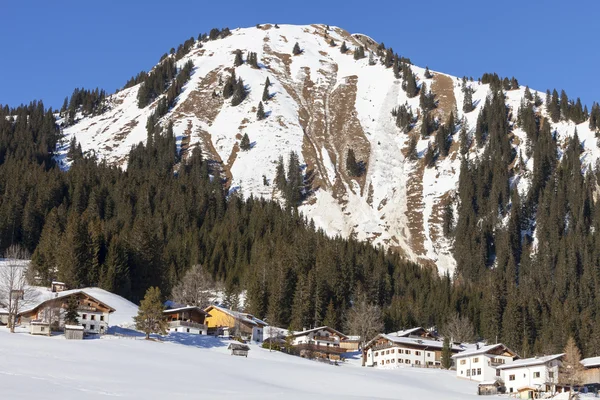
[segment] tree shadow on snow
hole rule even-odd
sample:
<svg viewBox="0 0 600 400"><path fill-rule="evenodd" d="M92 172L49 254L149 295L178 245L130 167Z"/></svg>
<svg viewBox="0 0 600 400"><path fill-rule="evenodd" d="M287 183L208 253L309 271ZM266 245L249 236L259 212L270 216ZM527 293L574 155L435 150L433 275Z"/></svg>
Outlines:
<svg viewBox="0 0 600 400"><path fill-rule="evenodd" d="M202 335L183 333L175 332L171 332L169 335L161 337L161 341L199 348L209 348L224 347L228 344L221 339L217 337L213 336Z"/></svg>

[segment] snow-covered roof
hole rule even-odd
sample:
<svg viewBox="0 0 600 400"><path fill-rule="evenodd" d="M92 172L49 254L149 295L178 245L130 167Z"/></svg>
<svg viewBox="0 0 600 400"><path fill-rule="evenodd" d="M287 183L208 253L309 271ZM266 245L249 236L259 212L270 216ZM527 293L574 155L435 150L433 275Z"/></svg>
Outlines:
<svg viewBox="0 0 600 400"><path fill-rule="evenodd" d="M342 338L347 338L347 336L340 332L330 327L326 326L322 326L320 327L319 327L307 330L299 331L293 333L293 336L301 336L305 335L322 330L327 330L331 332L332 333L336 334Z"/></svg>
<svg viewBox="0 0 600 400"><path fill-rule="evenodd" d="M396 336L401 337L406 337L414 333L423 330L421 331L426 331L421 327L417 327L413 328L390 333L388 335Z"/></svg>
<svg viewBox="0 0 600 400"><path fill-rule="evenodd" d="M196 306L185 306L187 307L183 307L166 309L163 312L168 314L171 313L177 312L184 311L196 310L203 314L208 315L208 313L201 308Z"/></svg>
<svg viewBox="0 0 600 400"><path fill-rule="evenodd" d="M563 353L560 354L550 355L547 356L535 357L524 359L517 360L510 363L501 365L496 368L501 370L506 369L525 367L543 364L560 358L565 354Z"/></svg>
<svg viewBox="0 0 600 400"><path fill-rule="evenodd" d="M80 325L65 325L65 329L74 330L84 330L84 327Z"/></svg>
<svg viewBox="0 0 600 400"><path fill-rule="evenodd" d="M258 325L265 326L269 325L266 322L259 319L250 314L231 310L217 305L211 305L204 309L204 311L210 314L209 310L212 308L216 309L224 313L229 315L234 318L251 325Z"/></svg>
<svg viewBox="0 0 600 400"><path fill-rule="evenodd" d="M23 314L33 311L48 302L53 300L60 299L71 296L71 295L80 294L80 293L85 295L97 302L103 304L110 309L110 313L116 311L114 308L90 294L90 291L86 289L81 289L67 290L60 292L51 292L44 288L36 287L36 300L31 307L20 312Z"/></svg>
<svg viewBox="0 0 600 400"><path fill-rule="evenodd" d="M479 386L485 386L496 385L500 383L496 380L489 380L487 381L483 381L479 383Z"/></svg>
<svg viewBox="0 0 600 400"><path fill-rule="evenodd" d="M358 341L360 340L360 336L352 335L348 336L347 336L345 340L348 341Z"/></svg>
<svg viewBox="0 0 600 400"><path fill-rule="evenodd" d="M399 337L392 335L386 334L382 334L378 337L382 337L388 340L398 344L404 344L409 345L426 347L433 348L443 348L443 341L441 341L430 339L424 339L405 337ZM464 350L464 347L452 344L451 349L454 351L460 351Z"/></svg>
<svg viewBox="0 0 600 400"><path fill-rule="evenodd" d="M502 347L504 350L517 355L517 354L502 343L497 344L481 346L478 348L463 351L459 353L452 356L452 358L459 358L488 353L500 347Z"/></svg>
<svg viewBox="0 0 600 400"><path fill-rule="evenodd" d="M64 282L54 281L53 280L51 284L54 285L67 285Z"/></svg>
<svg viewBox="0 0 600 400"><path fill-rule="evenodd" d="M597 357L592 357L586 358L581 360L581 364L586 368L600 366L600 356L595 356Z"/></svg>

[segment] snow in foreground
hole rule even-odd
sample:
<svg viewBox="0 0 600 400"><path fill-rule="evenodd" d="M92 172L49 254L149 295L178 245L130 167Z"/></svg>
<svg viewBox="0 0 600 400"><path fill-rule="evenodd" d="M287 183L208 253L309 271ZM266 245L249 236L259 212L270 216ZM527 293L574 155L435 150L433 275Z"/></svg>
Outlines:
<svg viewBox="0 0 600 400"><path fill-rule="evenodd" d="M0 378L1 398L12 399L104 399L112 397L132 399L187 398L227 399L308 399L461 399L476 398L476 383L457 379L453 372L411 368L391 370L379 370L358 367L355 360L339 367L324 364L266 350L253 345L248 358L230 356L226 350L227 342L211 337L170 336L169 342L163 343L106 336L102 339L69 342L62 337L35 337L25 333L9 334L5 327L0 327Z"/></svg>

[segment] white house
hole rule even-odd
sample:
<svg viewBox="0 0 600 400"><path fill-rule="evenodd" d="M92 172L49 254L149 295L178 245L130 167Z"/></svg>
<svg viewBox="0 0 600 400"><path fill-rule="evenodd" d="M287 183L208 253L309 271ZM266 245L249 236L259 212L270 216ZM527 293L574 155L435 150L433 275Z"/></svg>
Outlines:
<svg viewBox="0 0 600 400"><path fill-rule="evenodd" d="M367 344L363 350L363 355L366 366L381 367L395 367L404 366L427 367L440 367L443 342L438 340L407 336L397 336L393 334L379 334ZM456 354L463 350L463 346L451 345L451 352Z"/></svg>
<svg viewBox="0 0 600 400"><path fill-rule="evenodd" d="M503 344L496 344L483 346L477 345L475 348L458 353L452 356L455 362L457 377L481 382L494 380L498 378L496 367L513 362L514 359L519 358L516 353Z"/></svg>
<svg viewBox="0 0 600 400"><path fill-rule="evenodd" d="M312 353L316 358L327 358L333 360L340 359L340 354L347 352L341 345L341 341L349 338L342 333L332 328L325 326L317 328L295 332L291 336L291 343L293 347L299 350L300 355Z"/></svg>
<svg viewBox="0 0 600 400"><path fill-rule="evenodd" d="M559 369L561 362L561 357L565 354L554 354L556 355L543 356L517 360L497 367L497 376L503 379L508 393L523 392L525 391L533 393L546 392L555 393L558 382Z"/></svg>

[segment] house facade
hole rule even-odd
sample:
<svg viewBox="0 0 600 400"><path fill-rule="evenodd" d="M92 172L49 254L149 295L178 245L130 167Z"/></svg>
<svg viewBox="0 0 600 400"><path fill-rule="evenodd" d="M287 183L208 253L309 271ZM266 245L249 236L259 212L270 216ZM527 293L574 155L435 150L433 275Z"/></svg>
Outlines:
<svg viewBox="0 0 600 400"><path fill-rule="evenodd" d="M438 340L421 338L422 337L398 336L391 334L379 334L367 344L363 350L364 365L381 368L400 367L404 366L437 368L441 367L441 360L442 356L443 342ZM451 345L451 351L454 355L465 349L457 345Z"/></svg>
<svg viewBox="0 0 600 400"><path fill-rule="evenodd" d="M30 309L21 312L18 317L21 324L30 325L34 322L43 322L49 324L54 328L64 326L64 313L70 300L74 298L77 303L78 322L83 327L85 334L105 334L108 328L110 314L116 310L83 291L75 290L77 291L64 291L59 293L55 293L55 297L41 302Z"/></svg>
<svg viewBox="0 0 600 400"><path fill-rule="evenodd" d="M536 393L544 392L555 393L557 389L559 374L559 369L563 354L558 354L554 355L544 356L517 360L496 367L497 372L497 376L503 380L507 393L524 393L528 396L532 396Z"/></svg>
<svg viewBox="0 0 600 400"><path fill-rule="evenodd" d="M596 384L600 386L600 356L588 358L581 360L581 364L586 368L584 369L583 384L588 385Z"/></svg>
<svg viewBox="0 0 600 400"><path fill-rule="evenodd" d="M463 351L452 356L455 362L457 377L480 382L495 380L499 378L496 367L513 362L518 357L517 353L513 351L503 344L496 344L483 346L477 345L476 348Z"/></svg>
<svg viewBox="0 0 600 400"><path fill-rule="evenodd" d="M211 305L203 310L208 314L205 319L205 323L207 327L208 334L219 335L233 335L238 334L245 339L260 342L263 340L264 329L268 324L250 314L231 310L217 305Z"/></svg>
<svg viewBox="0 0 600 400"><path fill-rule="evenodd" d="M341 354L348 352L345 348L341 346L342 341L346 340L348 337L342 333L332 328L326 326L295 332L291 336L291 345L299 352L300 356L311 358L321 358L333 360L337 360L341 359Z"/></svg>
<svg viewBox="0 0 600 400"><path fill-rule="evenodd" d="M198 307L191 306L187 307L178 308L163 310L168 323L168 331L171 332L198 334L206 335L208 329L205 323L206 316L208 315L204 310Z"/></svg>

